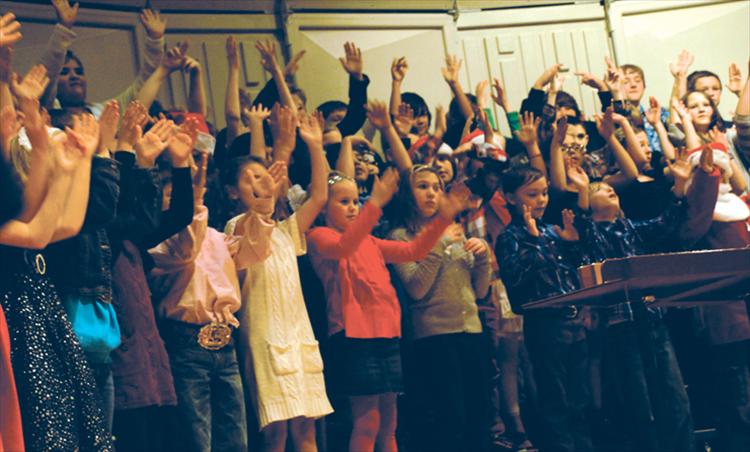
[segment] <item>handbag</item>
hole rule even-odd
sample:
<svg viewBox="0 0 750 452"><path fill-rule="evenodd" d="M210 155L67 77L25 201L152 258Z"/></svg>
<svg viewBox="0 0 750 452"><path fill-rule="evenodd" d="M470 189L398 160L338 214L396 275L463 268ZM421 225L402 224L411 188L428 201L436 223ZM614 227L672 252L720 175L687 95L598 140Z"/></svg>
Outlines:
<svg viewBox="0 0 750 452"><path fill-rule="evenodd" d="M120 329L115 310L112 304L104 303L97 300L92 300L73 297L66 299L65 306L73 329L84 352L89 353L109 353L118 347L121 342Z"/></svg>

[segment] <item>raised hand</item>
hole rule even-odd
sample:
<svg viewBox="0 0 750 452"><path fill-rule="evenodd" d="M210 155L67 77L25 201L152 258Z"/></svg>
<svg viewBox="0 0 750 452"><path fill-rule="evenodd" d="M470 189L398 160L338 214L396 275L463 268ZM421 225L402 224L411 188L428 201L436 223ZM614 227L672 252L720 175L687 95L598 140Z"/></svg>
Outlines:
<svg viewBox="0 0 750 452"><path fill-rule="evenodd" d="M186 53L188 46L188 42L178 43L178 44L167 51L163 56L161 64L167 71L172 72L183 67L187 58Z"/></svg>
<svg viewBox="0 0 750 452"><path fill-rule="evenodd" d="M299 120L299 133L301 137L309 147L318 146L322 146L323 134L319 116L322 116L322 113L318 112L315 114L308 114L300 115Z"/></svg>
<svg viewBox="0 0 750 452"><path fill-rule="evenodd" d="M199 74L202 70L200 63L195 59L191 57L186 55L183 62L182 70L192 76Z"/></svg>
<svg viewBox="0 0 750 452"><path fill-rule="evenodd" d="M275 153L283 152L283 155L278 155L275 157L284 159L294 150L296 138L295 134L297 126L296 112L288 107L282 107L278 103L274 105L270 119L272 133Z"/></svg>
<svg viewBox="0 0 750 452"><path fill-rule="evenodd" d="M493 139L494 135L494 131L490 123L487 113L484 109L480 109L477 115L479 120L481 124L482 131L484 132L484 139L485 143L494 143Z"/></svg>
<svg viewBox="0 0 750 452"><path fill-rule="evenodd" d="M567 78L567 74L557 73L552 79L549 85L549 93L556 93L562 90L564 83Z"/></svg>
<svg viewBox="0 0 750 452"><path fill-rule="evenodd" d="M434 135L441 139L443 135L447 129L447 117L445 109L442 105L437 105L435 108L435 126Z"/></svg>
<svg viewBox="0 0 750 452"><path fill-rule="evenodd" d="M499 79L495 78L494 77L492 86L493 90L491 95L494 101L497 105L501 107L508 113L510 106L509 100L508 102L507 94L502 84Z"/></svg>
<svg viewBox="0 0 750 452"><path fill-rule="evenodd" d="M708 145L704 145L700 158L699 162L699 166L704 172L709 174L713 173L714 169L714 152L712 147Z"/></svg>
<svg viewBox="0 0 750 452"><path fill-rule="evenodd" d="M73 117L73 125L65 130L68 139L67 144L76 147L84 158L91 158L97 149L100 136L100 129L99 124L92 114L87 114L78 115Z"/></svg>
<svg viewBox="0 0 750 452"><path fill-rule="evenodd" d="M462 61L454 55L448 55L445 60L446 66L442 70L442 74L446 82L450 85L452 85L458 82Z"/></svg>
<svg viewBox="0 0 750 452"><path fill-rule="evenodd" d="M580 78L580 83L595 89L599 91L604 91L607 89L607 85L600 79L589 72L582 71L578 71L574 74Z"/></svg>
<svg viewBox="0 0 750 452"><path fill-rule="evenodd" d="M688 51L683 49L679 55L676 63L670 63L669 66L671 74L676 78L686 77L689 68L692 64L694 60L694 55Z"/></svg>
<svg viewBox="0 0 750 452"><path fill-rule="evenodd" d="M672 99L672 105L671 103L672 108L676 111L683 123L687 121L692 122L692 119L684 103L677 99Z"/></svg>
<svg viewBox="0 0 750 452"><path fill-rule="evenodd" d="M605 63L607 67L604 80L605 85L611 91L614 100L621 100L620 97L622 83L623 79L621 71L614 63L612 59L608 55L605 59Z"/></svg>
<svg viewBox="0 0 750 452"><path fill-rule="evenodd" d="M226 52L228 63L230 69L240 69L240 59L238 49L238 43L235 37L230 35L226 40Z"/></svg>
<svg viewBox="0 0 750 452"><path fill-rule="evenodd" d="M411 131L414 124L414 117L413 110L409 104L402 102L393 118L393 123L397 131L401 137L407 136Z"/></svg>
<svg viewBox="0 0 750 452"><path fill-rule="evenodd" d="M440 198L439 213L443 219L451 221L459 214L463 211L468 209L471 205L472 194L468 187L462 183L452 185L450 191Z"/></svg>
<svg viewBox="0 0 750 452"><path fill-rule="evenodd" d="M145 30L150 38L155 40L163 37L166 30L166 20L161 17L159 12L148 9L144 9L139 16L140 20L143 25Z"/></svg>
<svg viewBox="0 0 750 452"><path fill-rule="evenodd" d="M606 109L604 114L602 115L599 114L595 115L595 120L597 128L599 132L600 136L606 140L612 136L614 132L614 110L611 106Z"/></svg>
<svg viewBox="0 0 750 452"><path fill-rule="evenodd" d="M579 190L588 189L589 183L589 178L585 171L578 165L574 166L569 164L566 169L567 176L569 181Z"/></svg>
<svg viewBox="0 0 750 452"><path fill-rule="evenodd" d="M478 238L473 237L466 240L464 245L464 249L468 252L472 253L476 256L481 255L487 252L488 248L486 242Z"/></svg>
<svg viewBox="0 0 750 452"><path fill-rule="evenodd" d="M687 158L687 151L685 147L676 148L676 160L672 163L668 158L666 161L670 173L674 179L674 190L676 195L680 197L684 195L684 189L692 173L693 167Z"/></svg>
<svg viewBox="0 0 750 452"><path fill-rule="evenodd" d="M714 126L711 130L709 130L708 134L712 142L716 143L720 143L724 145L726 149L730 149L730 145L728 140L726 134L719 129L718 126Z"/></svg>
<svg viewBox="0 0 750 452"><path fill-rule="evenodd" d="M367 106L367 116L372 125L381 130L386 129L392 126L390 115L385 103L377 100L371 100Z"/></svg>
<svg viewBox="0 0 750 452"><path fill-rule="evenodd" d="M20 31L22 25L16 19L14 13L9 12L0 17L0 47L4 47L11 46L22 39L22 35Z"/></svg>
<svg viewBox="0 0 750 452"><path fill-rule="evenodd" d="M249 119L251 123L262 126L264 120L271 116L271 111L263 106L262 104L257 104L246 110L246 114Z"/></svg>
<svg viewBox="0 0 750 452"><path fill-rule="evenodd" d="M110 151L115 151L116 143L115 137L120 116L119 110L120 110L119 102L116 100L109 100L106 104L99 119L100 133L97 155L105 157L110 157Z"/></svg>
<svg viewBox="0 0 750 452"><path fill-rule="evenodd" d="M19 76L15 73L12 79L11 87L14 94L19 98L25 100L30 100L34 101L40 99L49 82L46 68L40 64L32 67L22 80L19 80Z"/></svg>
<svg viewBox="0 0 750 452"><path fill-rule="evenodd" d="M276 161L268 168L268 172L274 182L275 186L282 186L286 181L288 177L288 168L286 163L282 161Z"/></svg>
<svg viewBox="0 0 750 452"><path fill-rule="evenodd" d="M649 103L650 107L648 111L647 110L645 116L650 125L654 126L661 121L661 107L658 101L655 97L651 96L649 99Z"/></svg>
<svg viewBox="0 0 750 452"><path fill-rule="evenodd" d="M143 104L137 101L133 101L127 106L121 122L118 137L117 150L132 150L136 142L141 139L142 129L149 120L148 112Z"/></svg>
<svg viewBox="0 0 750 452"><path fill-rule="evenodd" d="M520 129L515 132L515 136L520 142L526 146L529 146L538 141L538 128L542 118L535 118L532 112L527 111L522 115L520 115Z"/></svg>
<svg viewBox="0 0 750 452"><path fill-rule="evenodd" d="M189 134L181 130L179 130L168 139L167 146L168 152L172 162L172 167L184 167L189 160L193 150L195 141Z"/></svg>
<svg viewBox="0 0 750 452"><path fill-rule="evenodd" d="M344 44L345 53L345 57L339 59L344 70L351 75L361 80L363 72L363 61L360 49L352 42L348 42Z"/></svg>
<svg viewBox="0 0 750 452"><path fill-rule="evenodd" d="M284 74L287 77L293 77L299 69L299 62L304 56L306 52L305 50L301 50L295 54L289 62L285 67Z"/></svg>
<svg viewBox="0 0 750 452"><path fill-rule="evenodd" d="M528 205L524 204L522 206L524 223L525 223L527 231L531 236L535 237L539 237L540 233L537 227L536 220L532 217L531 209Z"/></svg>
<svg viewBox="0 0 750 452"><path fill-rule="evenodd" d="M279 185L268 171L250 178L250 182L252 189L252 196L250 200L249 210L260 215L269 216L273 213L274 207L274 196L278 191Z"/></svg>
<svg viewBox="0 0 750 452"><path fill-rule="evenodd" d="M52 4L56 12L59 23L68 28L72 28L76 21L79 8L78 2L71 6L69 0L52 0Z"/></svg>
<svg viewBox="0 0 750 452"><path fill-rule="evenodd" d="M396 82L402 82L404 79L408 71L408 63L406 57L400 57L393 60L391 67L391 72L392 80Z"/></svg>
<svg viewBox="0 0 750 452"><path fill-rule="evenodd" d="M161 119L145 134L134 145L137 157L138 165L143 168L149 168L154 166L157 157L167 148L170 139L174 133L174 125L173 121L165 119Z"/></svg>
<svg viewBox="0 0 750 452"><path fill-rule="evenodd" d="M568 125L567 122L568 121L567 116L563 116L557 123L553 123L553 137L554 143L561 145L564 141Z"/></svg>
<svg viewBox="0 0 750 452"><path fill-rule="evenodd" d="M729 67L728 76L728 82L726 86L729 90L739 97L742 89L742 75L739 67L736 63L732 63Z"/></svg>
<svg viewBox="0 0 750 452"><path fill-rule="evenodd" d="M189 136L193 143L194 144L197 138L198 132L199 123L196 118L190 117L181 124L178 129L178 133L183 133Z"/></svg>
<svg viewBox="0 0 750 452"><path fill-rule="evenodd" d="M563 65L558 63L551 66L544 71L538 78L534 83L533 88L541 90L548 84L552 81L552 80L558 73L563 67Z"/></svg>
<svg viewBox="0 0 750 452"><path fill-rule="evenodd" d="M488 92L489 84L489 80L482 80L478 82L475 88L475 94L478 106L482 110L486 105L486 101L489 91Z"/></svg>
<svg viewBox="0 0 750 452"><path fill-rule="evenodd" d="M568 209L564 209L562 212L563 226L562 230L558 225L553 226L553 229L558 236L562 239L566 241L578 241L580 237L578 232L574 225L574 221L575 215L572 210Z"/></svg>
<svg viewBox="0 0 750 452"><path fill-rule="evenodd" d="M261 57L261 64L265 70L272 73L280 68L276 59L276 46L274 42L270 40L261 40L254 45L259 52Z"/></svg>
<svg viewBox="0 0 750 452"><path fill-rule="evenodd" d="M394 194L398 191L399 177L398 171L394 168L389 168L383 173L382 177L375 176L375 178L369 201L380 208L384 207L392 198Z"/></svg>

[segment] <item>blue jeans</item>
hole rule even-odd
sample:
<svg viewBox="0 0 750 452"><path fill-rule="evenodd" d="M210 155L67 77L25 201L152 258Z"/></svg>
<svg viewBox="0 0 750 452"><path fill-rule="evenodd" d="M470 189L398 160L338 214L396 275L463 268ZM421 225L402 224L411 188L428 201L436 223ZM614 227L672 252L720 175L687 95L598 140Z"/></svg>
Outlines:
<svg viewBox="0 0 750 452"><path fill-rule="evenodd" d="M219 350L213 351L202 348L197 342L198 325L193 332L188 332L192 327L168 328L164 337L170 360L178 402L177 410L180 423L186 436L185 450L196 451L213 451L242 452L247 450L247 426L243 391L235 347L233 342Z"/></svg>
<svg viewBox="0 0 750 452"><path fill-rule="evenodd" d="M114 409L114 387L113 376L110 363L101 363L92 361L91 357L87 355L89 365L92 370L96 384L97 390L101 399L101 407L108 432L112 432Z"/></svg>
<svg viewBox="0 0 750 452"><path fill-rule="evenodd" d="M691 450L694 444L693 425L688 398L669 334L662 320L644 312L635 312L641 323L630 321L608 327L605 334L605 360L609 365L616 391L620 394L623 419L638 451L678 451Z"/></svg>

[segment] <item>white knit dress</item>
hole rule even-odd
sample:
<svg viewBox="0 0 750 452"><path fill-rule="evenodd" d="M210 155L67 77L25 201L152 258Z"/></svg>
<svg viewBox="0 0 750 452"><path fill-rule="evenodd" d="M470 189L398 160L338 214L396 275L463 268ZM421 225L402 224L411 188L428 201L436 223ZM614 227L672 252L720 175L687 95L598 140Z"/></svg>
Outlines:
<svg viewBox="0 0 750 452"><path fill-rule="evenodd" d="M299 230L295 214L286 220L278 223L271 233L270 257L247 268L242 283L242 305L238 314L241 341L238 347L244 367L243 377L246 387L251 389L261 429L273 422L286 420L301 416L312 418L322 417L333 411L326 394L323 372L323 365L318 344L314 336L303 298L296 256L306 254L305 236ZM234 235L235 227L241 215L230 220L226 227L226 234Z"/></svg>

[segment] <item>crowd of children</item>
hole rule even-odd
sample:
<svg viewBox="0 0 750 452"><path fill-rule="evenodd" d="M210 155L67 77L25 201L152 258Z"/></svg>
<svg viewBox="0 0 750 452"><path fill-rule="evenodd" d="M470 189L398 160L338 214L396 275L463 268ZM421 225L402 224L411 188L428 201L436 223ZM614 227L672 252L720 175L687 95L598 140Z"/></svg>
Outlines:
<svg viewBox="0 0 750 452"><path fill-rule="evenodd" d="M654 96L644 105L645 74L638 66L607 61L604 77L576 71L582 83L597 90L602 113L586 119L572 96L562 90L564 65L547 67L516 111L499 80L481 82L471 94L460 85L461 60L448 55L442 74L453 96L448 108L430 108L419 94L400 91L409 69L405 56L393 60L391 101L367 100L368 78L360 48L346 42L340 64L349 76L349 102L328 101L309 114L304 91L292 82L305 51L282 67L271 41L255 44L271 80L253 100L240 88L238 43L227 38L226 128L217 132L208 122L203 70L184 44L165 47L166 20L148 9L140 17L148 37L139 75L123 93L101 104L87 100L84 64L71 50L78 7L65 0L52 0L59 21L40 62L22 77L12 70L13 46L22 39L21 25L10 11L0 17L0 263L0 451L167 451L326 450L375 451L691 451L707 442L716 451L750 450L750 300L679 309L654 307L639 300L615 299L593 306L529 309L526 304L581 289L577 267L610 259L665 252L749 247L750 80L732 63L727 86L739 100L731 118L722 118L717 109L723 91L721 77L709 71L689 71L694 57L685 50L669 68L675 84L665 109ZM189 100L185 110L163 108L154 100L170 73L181 70L189 74ZM512 133L506 137L494 128L490 100L506 114ZM696 429L715 428L712 434L697 439Z"/></svg>

